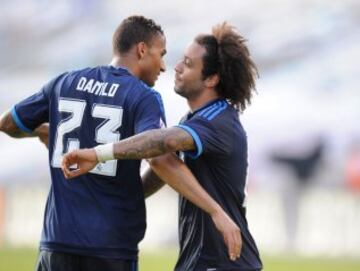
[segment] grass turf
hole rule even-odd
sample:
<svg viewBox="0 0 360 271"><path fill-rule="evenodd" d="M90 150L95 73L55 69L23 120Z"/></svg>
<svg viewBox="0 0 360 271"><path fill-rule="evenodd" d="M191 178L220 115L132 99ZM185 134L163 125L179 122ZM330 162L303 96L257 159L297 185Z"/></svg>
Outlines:
<svg viewBox="0 0 360 271"><path fill-rule="evenodd" d="M265 271L330 271L360 271L360 259L341 259L313 258L278 256L274 257L265 256L263 259ZM17 249L9 248L0 248L0 270L12 270L21 271L34 270L35 263L37 255L37 250L26 248ZM139 269L141 271L166 271L173 270L177 255L176 250L171 250L153 251L143 251L140 256Z"/></svg>

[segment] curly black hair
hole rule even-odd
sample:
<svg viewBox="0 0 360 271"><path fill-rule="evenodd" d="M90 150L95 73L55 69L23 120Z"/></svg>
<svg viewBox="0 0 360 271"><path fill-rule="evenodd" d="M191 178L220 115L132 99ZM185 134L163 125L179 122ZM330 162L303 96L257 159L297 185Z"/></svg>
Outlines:
<svg viewBox="0 0 360 271"><path fill-rule="evenodd" d="M165 35L160 25L156 24L152 19L145 18L144 16L135 15L127 18L122 21L122 22L117 28L113 36L113 50L114 54L122 54L127 52L136 44L140 42L144 42L147 44L151 44L152 38L157 35Z"/></svg>
<svg viewBox="0 0 360 271"><path fill-rule="evenodd" d="M212 34L203 34L196 37L195 40L197 43L205 48L206 52L203 57L203 68L202 73L203 79L215 74L219 74L220 80L216 88L217 93L222 97L228 100L230 104L240 111L244 111L251 102L252 95L255 90L255 81L258 76L258 71L256 65L252 60L248 49L245 44L246 40L236 31L234 27L225 22L212 28Z"/></svg>

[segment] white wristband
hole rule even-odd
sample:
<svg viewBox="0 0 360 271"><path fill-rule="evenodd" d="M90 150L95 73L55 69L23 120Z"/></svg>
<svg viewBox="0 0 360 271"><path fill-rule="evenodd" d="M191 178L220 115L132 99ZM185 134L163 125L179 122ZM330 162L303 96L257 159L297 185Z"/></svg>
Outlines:
<svg viewBox="0 0 360 271"><path fill-rule="evenodd" d="M115 159L113 149L113 143L107 143L109 144L99 145L94 148L94 149L96 153L98 161L100 162L104 162L109 160L113 160Z"/></svg>

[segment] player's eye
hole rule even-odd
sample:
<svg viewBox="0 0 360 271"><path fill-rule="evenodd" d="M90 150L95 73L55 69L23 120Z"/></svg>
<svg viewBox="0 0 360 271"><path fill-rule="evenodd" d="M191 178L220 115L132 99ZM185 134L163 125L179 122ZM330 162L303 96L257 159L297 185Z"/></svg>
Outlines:
<svg viewBox="0 0 360 271"><path fill-rule="evenodd" d="M185 66L190 67L191 66L191 62L188 58L184 58L183 62Z"/></svg>

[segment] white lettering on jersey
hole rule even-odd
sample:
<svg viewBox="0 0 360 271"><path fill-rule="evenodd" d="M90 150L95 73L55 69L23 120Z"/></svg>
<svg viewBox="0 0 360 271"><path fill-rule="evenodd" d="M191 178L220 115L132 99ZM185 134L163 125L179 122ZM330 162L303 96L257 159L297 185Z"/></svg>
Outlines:
<svg viewBox="0 0 360 271"><path fill-rule="evenodd" d="M76 89L79 90L83 90L84 86L85 86L87 79L85 77L81 77L79 81Z"/></svg>
<svg viewBox="0 0 360 271"><path fill-rule="evenodd" d="M108 96L110 97L114 97L114 96L116 93L119 86L119 84L112 84L109 91Z"/></svg>
<svg viewBox="0 0 360 271"><path fill-rule="evenodd" d="M91 93L92 93L92 89L94 80L92 79L90 79L83 90L88 92Z"/></svg>
<svg viewBox="0 0 360 271"><path fill-rule="evenodd" d="M96 81L93 79L88 80L86 77L81 77L77 85L76 90L81 91L100 96L114 97L119 87L119 84L114 83L110 85L109 89L108 87L109 83L108 82L104 82Z"/></svg>

